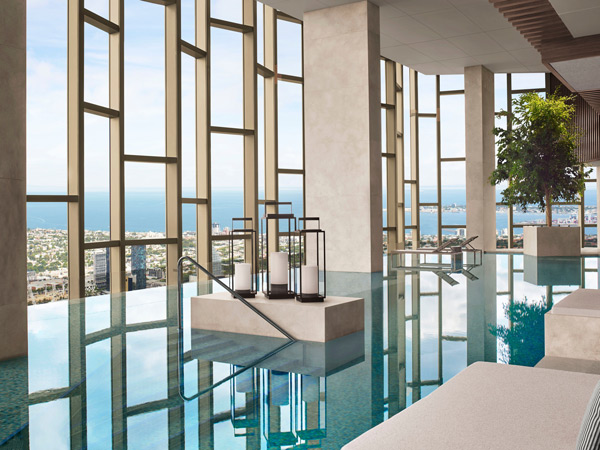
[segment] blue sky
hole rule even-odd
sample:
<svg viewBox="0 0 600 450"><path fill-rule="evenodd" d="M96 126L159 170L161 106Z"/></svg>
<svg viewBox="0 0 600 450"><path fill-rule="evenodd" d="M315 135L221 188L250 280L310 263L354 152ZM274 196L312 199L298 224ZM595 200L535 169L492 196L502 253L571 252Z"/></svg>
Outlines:
<svg viewBox="0 0 600 450"><path fill-rule="evenodd" d="M67 57L67 0L28 0L28 191L65 193L67 186L66 117ZM127 154L165 155L164 111L164 7L137 0L125 0L125 145ZM213 126L243 127L242 48L242 34L220 29L212 29L211 113ZM302 169L302 90L300 85L279 81L279 159L281 168ZM85 191L107 191L109 180L109 134L108 119L85 114ZM85 73L84 100L108 107L108 35L85 24ZM195 190L195 108L194 59L182 54L182 124L183 188L187 193ZM243 184L242 139L237 136L214 135L212 141L212 188L241 189ZM464 96L443 96L441 102L442 157L464 156ZM280 74L301 75L302 48L300 25L278 21L278 67ZM436 181L435 147L436 137L435 119L420 119L420 161L422 186L433 186ZM126 189L164 189L163 169L149 164L126 163ZM435 112L435 76L419 75L419 103L421 112ZM241 22L241 0L211 0L212 17ZM463 186L465 176L463 163L444 163L442 170L442 187ZM194 42L193 0L182 0L182 38ZM513 76L513 88L518 89L544 86L544 74L519 74ZM258 136L259 150L264 148L264 128L263 87L259 76ZM505 75L496 74L496 109L506 108ZM441 89L463 89L463 75L442 76ZM108 18L108 0L85 0L85 7ZM301 176L286 175L280 178L281 188L301 187ZM263 186L263 154L259 151L259 189ZM405 142L410 140L409 115L405 113ZM262 32L262 5L258 4L258 32ZM258 38L258 60L263 63L262 40ZM409 77L405 68L405 83ZM406 164L406 176L411 165Z"/></svg>
<svg viewBox="0 0 600 450"><path fill-rule="evenodd" d="M28 0L28 192L67 193L67 0ZM137 0L125 0L125 148L127 154L165 155L164 109L164 7ZM242 48L242 34L220 29L212 29L211 112L213 126L243 127ZM280 82L279 124L280 168L302 168L302 91L300 85ZM85 114L85 191L107 191L109 179L109 134L108 119ZM84 101L108 106L108 35L86 24L84 52L85 68ZM182 127L183 181L184 191L193 191L195 184L195 108L194 59L182 54ZM213 188L241 188L243 182L242 159L242 139L237 136L214 135L212 140ZM300 25L279 21L278 30L280 73L301 75L301 34ZM126 163L126 189L164 189L164 170L159 166L137 163ZM211 0L212 16L238 23L241 19L241 0ZM193 0L182 0L182 38L194 42ZM108 0L85 0L85 7L108 18ZM281 178L281 188L301 187L301 176ZM259 104L259 149L264 145L263 120L264 109ZM259 78L259 93L262 97L261 77ZM262 17L258 27L262 31ZM259 4L259 17L263 10ZM259 60L263 60L261 48Z"/></svg>

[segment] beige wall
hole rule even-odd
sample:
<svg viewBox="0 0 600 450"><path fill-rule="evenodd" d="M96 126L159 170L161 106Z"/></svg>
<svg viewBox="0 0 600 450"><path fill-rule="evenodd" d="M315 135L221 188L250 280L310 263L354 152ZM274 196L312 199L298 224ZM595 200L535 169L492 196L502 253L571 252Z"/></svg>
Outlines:
<svg viewBox="0 0 600 450"><path fill-rule="evenodd" d="M486 251L495 250L496 246L496 221L495 188L489 183L489 178L495 167L495 145L492 130L494 126L494 74L482 66L465 67L465 105L466 149L466 200L467 204L466 223L468 236L480 236L475 244Z"/></svg>
<svg viewBox="0 0 600 450"><path fill-rule="evenodd" d="M304 14L304 71L306 216L319 216L327 237L327 269L333 271L372 272L382 270L382 191L379 26L379 7L364 1L310 12Z"/></svg>
<svg viewBox="0 0 600 450"><path fill-rule="evenodd" d="M26 156L25 134L26 70L26 2L22 0L1 0L0 5L0 247L0 360L27 354L26 266L26 203L25 190Z"/></svg>

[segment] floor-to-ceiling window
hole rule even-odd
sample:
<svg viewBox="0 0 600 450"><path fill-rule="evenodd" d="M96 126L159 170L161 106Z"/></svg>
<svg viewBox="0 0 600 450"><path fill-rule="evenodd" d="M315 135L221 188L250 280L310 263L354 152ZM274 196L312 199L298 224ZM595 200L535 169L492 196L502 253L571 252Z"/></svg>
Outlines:
<svg viewBox="0 0 600 450"><path fill-rule="evenodd" d="M28 297L31 303L151 287L173 282L176 262L181 254L191 255L220 275L229 273L228 250L232 217L250 217L256 229L266 201L292 201L297 216L304 215L302 22L253 0L191 0L169 1L119 0L78 2L74 0L30 4L28 19ZM188 268L184 279L197 276Z"/></svg>
<svg viewBox="0 0 600 450"><path fill-rule="evenodd" d="M381 63L382 101L382 145L384 250L395 247L436 246L452 237L465 237L466 229L465 117L464 88L464 75L425 75L383 59ZM576 203L556 203L552 205L554 223L561 225L581 225L583 247L597 247L596 168L592 168L586 182L584 196ZM526 211L501 204L501 192L506 184L496 186L496 228L498 248L522 248L522 230L525 225L543 223L544 215L535 204ZM511 111L511 100L526 92L536 92L546 96L546 74L540 73L522 74L495 74L495 110ZM506 118L496 118L496 127L507 127Z"/></svg>
<svg viewBox="0 0 600 450"><path fill-rule="evenodd" d="M464 89L463 75L424 75L390 61L382 61L382 117L384 217L384 248L434 246L454 236L464 236L466 227Z"/></svg>
<svg viewBox="0 0 600 450"><path fill-rule="evenodd" d="M574 203L556 202L551 205L554 225L569 226L581 226L583 247L597 247L596 169L592 168L586 180L584 194L579 201ZM502 190L506 187L506 183L496 186L496 214L497 248L523 248L523 227L527 225L545 224L545 215L537 205L532 205L525 211L518 207L511 207L502 203ZM495 108L497 113L503 110L512 113L512 101L520 95L529 92L536 92L543 96L547 95L549 87L547 74L541 73L523 73L519 74L495 74ZM496 127L505 128L509 126L505 117L496 117Z"/></svg>

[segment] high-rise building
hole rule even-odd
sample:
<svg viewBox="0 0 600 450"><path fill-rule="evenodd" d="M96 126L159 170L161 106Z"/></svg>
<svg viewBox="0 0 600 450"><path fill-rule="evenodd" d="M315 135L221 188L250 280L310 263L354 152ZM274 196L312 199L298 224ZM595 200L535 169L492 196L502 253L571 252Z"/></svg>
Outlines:
<svg viewBox="0 0 600 450"><path fill-rule="evenodd" d="M97 288L101 290L108 290L110 287L110 272L109 251L108 247L105 252L98 252L94 254L94 259L93 263L94 271L94 282Z"/></svg>
<svg viewBox="0 0 600 450"><path fill-rule="evenodd" d="M213 246L212 255L212 272L214 275L218 277L223 275L222 270L222 259L220 255Z"/></svg>
<svg viewBox="0 0 600 450"><path fill-rule="evenodd" d="M134 279L134 289L146 289L146 246L142 245L143 246L132 246L131 251L131 272Z"/></svg>

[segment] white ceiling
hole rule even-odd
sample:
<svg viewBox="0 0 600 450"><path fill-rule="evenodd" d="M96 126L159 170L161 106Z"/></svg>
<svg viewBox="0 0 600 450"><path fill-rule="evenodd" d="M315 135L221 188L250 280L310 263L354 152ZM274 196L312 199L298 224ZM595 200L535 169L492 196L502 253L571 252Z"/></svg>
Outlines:
<svg viewBox="0 0 600 450"><path fill-rule="evenodd" d="M551 63L553 67L564 79L574 89L579 92L594 90L599 89L600 85L598 74L600 71L600 56L570 60L562 62L555 62Z"/></svg>
<svg viewBox="0 0 600 450"><path fill-rule="evenodd" d="M578 37L600 34L600 0L549 0L552 5L573 36Z"/></svg>
<svg viewBox="0 0 600 450"><path fill-rule="evenodd" d="M426 74L442 74L463 73L465 66L484 65L493 72L544 72L548 70L542 65L540 55L488 0L370 0L380 6L381 55L401 63ZM301 20L304 12L350 3L357 0L264 0L265 3ZM573 1L593 3L597 5L600 0L551 0L566 3Z"/></svg>

